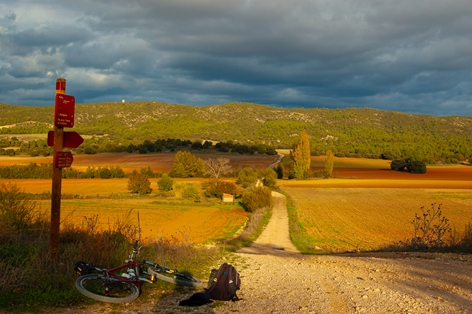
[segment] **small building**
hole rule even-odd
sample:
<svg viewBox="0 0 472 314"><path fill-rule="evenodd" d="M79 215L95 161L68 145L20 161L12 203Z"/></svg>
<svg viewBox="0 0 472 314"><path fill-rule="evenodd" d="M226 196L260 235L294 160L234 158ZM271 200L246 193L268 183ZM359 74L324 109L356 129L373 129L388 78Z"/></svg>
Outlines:
<svg viewBox="0 0 472 314"><path fill-rule="evenodd" d="M222 203L234 203L234 196L232 194L228 194L224 193L222 197Z"/></svg>

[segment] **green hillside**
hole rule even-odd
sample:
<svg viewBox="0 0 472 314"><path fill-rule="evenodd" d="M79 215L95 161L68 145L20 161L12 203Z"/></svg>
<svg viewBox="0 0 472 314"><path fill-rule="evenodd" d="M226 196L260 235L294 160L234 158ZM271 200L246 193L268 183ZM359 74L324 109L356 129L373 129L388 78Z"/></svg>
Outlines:
<svg viewBox="0 0 472 314"><path fill-rule="evenodd" d="M262 143L278 148L289 148L303 129L310 135L312 153L323 154L329 148L338 155L379 158L413 157L432 162L452 162L470 159L472 152L472 117L456 116L442 117L410 114L366 108L329 109L321 108L303 109L287 109L249 103L231 103L201 107L153 102L140 102L116 103L82 104L76 105L75 130L84 135L99 135L103 137L96 144L105 141L109 144L119 142L123 145L138 145L145 140L154 141L158 139L175 138L193 141L200 140L229 141L249 145ZM45 133L52 128L54 107L31 107L0 104L0 128L0 134Z"/></svg>

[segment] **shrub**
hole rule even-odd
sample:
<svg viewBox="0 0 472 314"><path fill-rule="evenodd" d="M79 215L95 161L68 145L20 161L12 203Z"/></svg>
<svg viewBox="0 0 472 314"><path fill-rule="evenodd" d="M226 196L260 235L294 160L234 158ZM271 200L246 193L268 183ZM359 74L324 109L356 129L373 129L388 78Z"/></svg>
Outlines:
<svg viewBox="0 0 472 314"><path fill-rule="evenodd" d="M151 184L147 176L137 172L135 169L130 175L129 177L128 184L128 190L133 193L137 193L141 195L148 194L152 192L152 190L150 186Z"/></svg>
<svg viewBox="0 0 472 314"><path fill-rule="evenodd" d="M22 229L26 226L31 223L35 215L36 204L33 202L28 194L21 192L19 187L10 183L7 185L3 183L0 186L0 220L6 225L11 226L18 230Z"/></svg>
<svg viewBox="0 0 472 314"><path fill-rule="evenodd" d="M271 168L267 168L260 173L260 176L264 178L263 179L264 185L272 189L276 188L276 185L277 175L276 171Z"/></svg>
<svg viewBox="0 0 472 314"><path fill-rule="evenodd" d="M441 205L440 203L436 208L436 203L433 203L430 210L425 211L424 207L421 207L422 212L420 216L415 212L415 218L412 222L414 229L414 236L410 243L417 249L432 248L439 248L444 246L444 242L443 239L444 235L451 231L448 219L442 216Z"/></svg>
<svg viewBox="0 0 472 314"><path fill-rule="evenodd" d="M269 188L264 186L259 186L261 187L256 187L250 190L245 191L242 195L242 202L248 212L253 212L260 208L270 207L273 206L273 202L272 193Z"/></svg>
<svg viewBox="0 0 472 314"><path fill-rule="evenodd" d="M283 179L284 173L284 171L282 166L279 162L275 168L275 170L277 174L277 179Z"/></svg>
<svg viewBox="0 0 472 314"><path fill-rule="evenodd" d="M406 168L407 164L405 160L401 159L395 159L397 160L392 160L390 167L391 167L391 170L399 171L403 171Z"/></svg>
<svg viewBox="0 0 472 314"><path fill-rule="evenodd" d="M406 165L409 172L419 174L424 174L427 172L427 168L425 163L421 161L412 161Z"/></svg>
<svg viewBox="0 0 472 314"><path fill-rule="evenodd" d="M208 197L212 197L221 198L223 194L224 193L230 194L236 196L241 194L240 190L234 183L222 181L220 181L212 184L208 190L207 189L206 194Z"/></svg>
<svg viewBox="0 0 472 314"><path fill-rule="evenodd" d="M257 177L257 172L252 169L253 168L246 167L239 171L237 178L237 183L242 185L243 188L246 188L256 183L258 178Z"/></svg>
<svg viewBox="0 0 472 314"><path fill-rule="evenodd" d="M101 179L108 179L112 177L112 172L109 168L105 167L99 170L99 175Z"/></svg>
<svg viewBox="0 0 472 314"><path fill-rule="evenodd" d="M172 190L174 182L174 180L166 174L164 173L161 178L157 182L158 185L160 190L164 191L168 191Z"/></svg>

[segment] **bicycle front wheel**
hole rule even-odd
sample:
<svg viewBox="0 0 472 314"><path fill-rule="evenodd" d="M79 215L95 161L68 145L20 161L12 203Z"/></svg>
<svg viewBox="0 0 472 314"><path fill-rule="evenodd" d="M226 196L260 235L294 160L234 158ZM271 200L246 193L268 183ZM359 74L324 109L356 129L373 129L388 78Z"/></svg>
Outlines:
<svg viewBox="0 0 472 314"><path fill-rule="evenodd" d="M187 274L181 273L177 271L161 266L148 266L148 272L152 275L161 280L182 286L186 286L191 287L198 288L202 286L202 282L198 279Z"/></svg>
<svg viewBox="0 0 472 314"><path fill-rule="evenodd" d="M98 301L113 303L126 303L135 300L139 295L139 290L137 286L130 282L124 282L114 278L107 279L103 274L88 274L79 277L76 281L75 286L80 293L88 297Z"/></svg>

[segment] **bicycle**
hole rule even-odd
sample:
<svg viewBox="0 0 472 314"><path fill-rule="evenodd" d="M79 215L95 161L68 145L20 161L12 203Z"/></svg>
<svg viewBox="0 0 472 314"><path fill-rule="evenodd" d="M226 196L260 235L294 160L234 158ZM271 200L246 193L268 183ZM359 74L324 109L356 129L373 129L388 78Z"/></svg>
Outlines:
<svg viewBox="0 0 472 314"><path fill-rule="evenodd" d="M141 264L133 260L138 256L142 246L138 248L139 236L133 246L132 252L124 264L110 269L99 268L91 264L86 264L82 262L85 268L77 279L75 283L76 289L82 294L90 298L100 301L112 303L125 303L130 302L138 298L141 288L142 282L154 283L157 279L183 286L198 288L202 286L202 282L198 279L192 276L167 267L162 265L145 260ZM138 224L139 222L139 213L138 215ZM142 277L143 275L150 278Z"/></svg>

